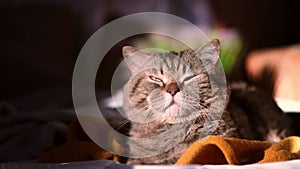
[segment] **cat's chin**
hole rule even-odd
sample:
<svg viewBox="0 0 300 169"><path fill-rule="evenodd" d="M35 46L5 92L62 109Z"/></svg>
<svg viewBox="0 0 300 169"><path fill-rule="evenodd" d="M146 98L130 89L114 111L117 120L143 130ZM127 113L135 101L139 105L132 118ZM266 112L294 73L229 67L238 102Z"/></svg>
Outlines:
<svg viewBox="0 0 300 169"><path fill-rule="evenodd" d="M180 106L178 104L174 103L172 104L166 108L165 112L164 113L163 118L167 120L164 122L170 123L168 124L173 124L178 122L179 113L180 109Z"/></svg>
<svg viewBox="0 0 300 169"><path fill-rule="evenodd" d="M197 118L197 114L186 110L185 112L180 105L175 102L174 102L168 106L165 110L163 114L160 118L162 123L172 124L185 123L188 121L190 121Z"/></svg>

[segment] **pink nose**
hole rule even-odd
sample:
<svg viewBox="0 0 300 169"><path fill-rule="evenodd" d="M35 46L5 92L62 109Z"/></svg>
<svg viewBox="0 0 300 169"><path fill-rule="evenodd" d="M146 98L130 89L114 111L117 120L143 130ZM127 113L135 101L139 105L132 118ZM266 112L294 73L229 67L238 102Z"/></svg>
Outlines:
<svg viewBox="0 0 300 169"><path fill-rule="evenodd" d="M170 93L172 96L175 96L177 92L181 91L180 90L177 84L178 83L173 83L175 82L168 84L167 84L165 88L166 92Z"/></svg>

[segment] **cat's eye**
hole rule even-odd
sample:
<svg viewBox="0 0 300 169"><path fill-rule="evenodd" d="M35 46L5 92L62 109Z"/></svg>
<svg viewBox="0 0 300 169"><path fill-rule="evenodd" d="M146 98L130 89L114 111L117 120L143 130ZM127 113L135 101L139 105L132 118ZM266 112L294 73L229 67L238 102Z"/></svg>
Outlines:
<svg viewBox="0 0 300 169"><path fill-rule="evenodd" d="M152 81L159 82L163 82L162 79L152 76L149 76L149 77Z"/></svg>
<svg viewBox="0 0 300 169"><path fill-rule="evenodd" d="M189 81L190 80L196 76L194 75L190 75L192 76L186 76L188 77L184 78L183 82Z"/></svg>

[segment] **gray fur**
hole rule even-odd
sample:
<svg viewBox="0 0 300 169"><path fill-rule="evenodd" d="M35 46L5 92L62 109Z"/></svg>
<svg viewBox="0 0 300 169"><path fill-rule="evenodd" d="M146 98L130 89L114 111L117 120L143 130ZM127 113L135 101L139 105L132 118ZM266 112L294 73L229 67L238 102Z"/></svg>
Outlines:
<svg viewBox="0 0 300 169"><path fill-rule="evenodd" d="M124 88L124 111L127 116L136 120L131 122L130 136L142 138L145 137L152 137L163 132L176 123L187 123L194 119L193 123L186 129L184 135L179 136L182 141L178 143L178 145L171 149L156 156L141 158L128 158L128 164L171 164L175 163L185 150L189 146L198 139L204 133L216 135L223 137L236 137L254 139L260 139L259 134L260 131L254 131L251 129L251 121L242 106L235 104L230 105L230 111L235 112L231 114L226 110L222 115L216 114L216 116L222 116L216 121L212 120L208 126L204 127L204 123L209 114L214 113L209 110L211 103L217 100L218 96L214 95L207 71L213 71L214 68L218 61L220 49L220 45L218 40L214 40L198 50L194 51L190 49L177 53L154 53L147 55L137 51L131 47L124 47L123 52L126 62L132 74L131 78ZM180 90L175 96L169 96L166 87L171 83L176 83ZM169 97L173 99L171 106L166 106ZM150 67L154 65L157 69L143 69L143 67ZM166 143L171 140L166 136L162 141ZM181 101L180 104L175 104L178 97ZM233 86L232 92L235 93L237 87ZM282 113L277 108L276 114ZM276 126L272 125L272 132L273 131ZM276 107L275 103L270 106ZM243 132L241 136L239 132ZM265 134L265 131L260 132ZM212 131L209 129L216 129Z"/></svg>

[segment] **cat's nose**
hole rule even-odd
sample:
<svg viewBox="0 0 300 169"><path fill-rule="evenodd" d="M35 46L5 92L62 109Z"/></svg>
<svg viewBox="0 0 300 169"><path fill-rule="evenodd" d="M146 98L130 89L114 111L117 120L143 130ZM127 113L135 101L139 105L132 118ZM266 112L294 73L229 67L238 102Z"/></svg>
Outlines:
<svg viewBox="0 0 300 169"><path fill-rule="evenodd" d="M170 93L172 96L175 96L177 92L181 91L180 90L177 84L178 83L171 83L167 85L166 86L166 92Z"/></svg>

